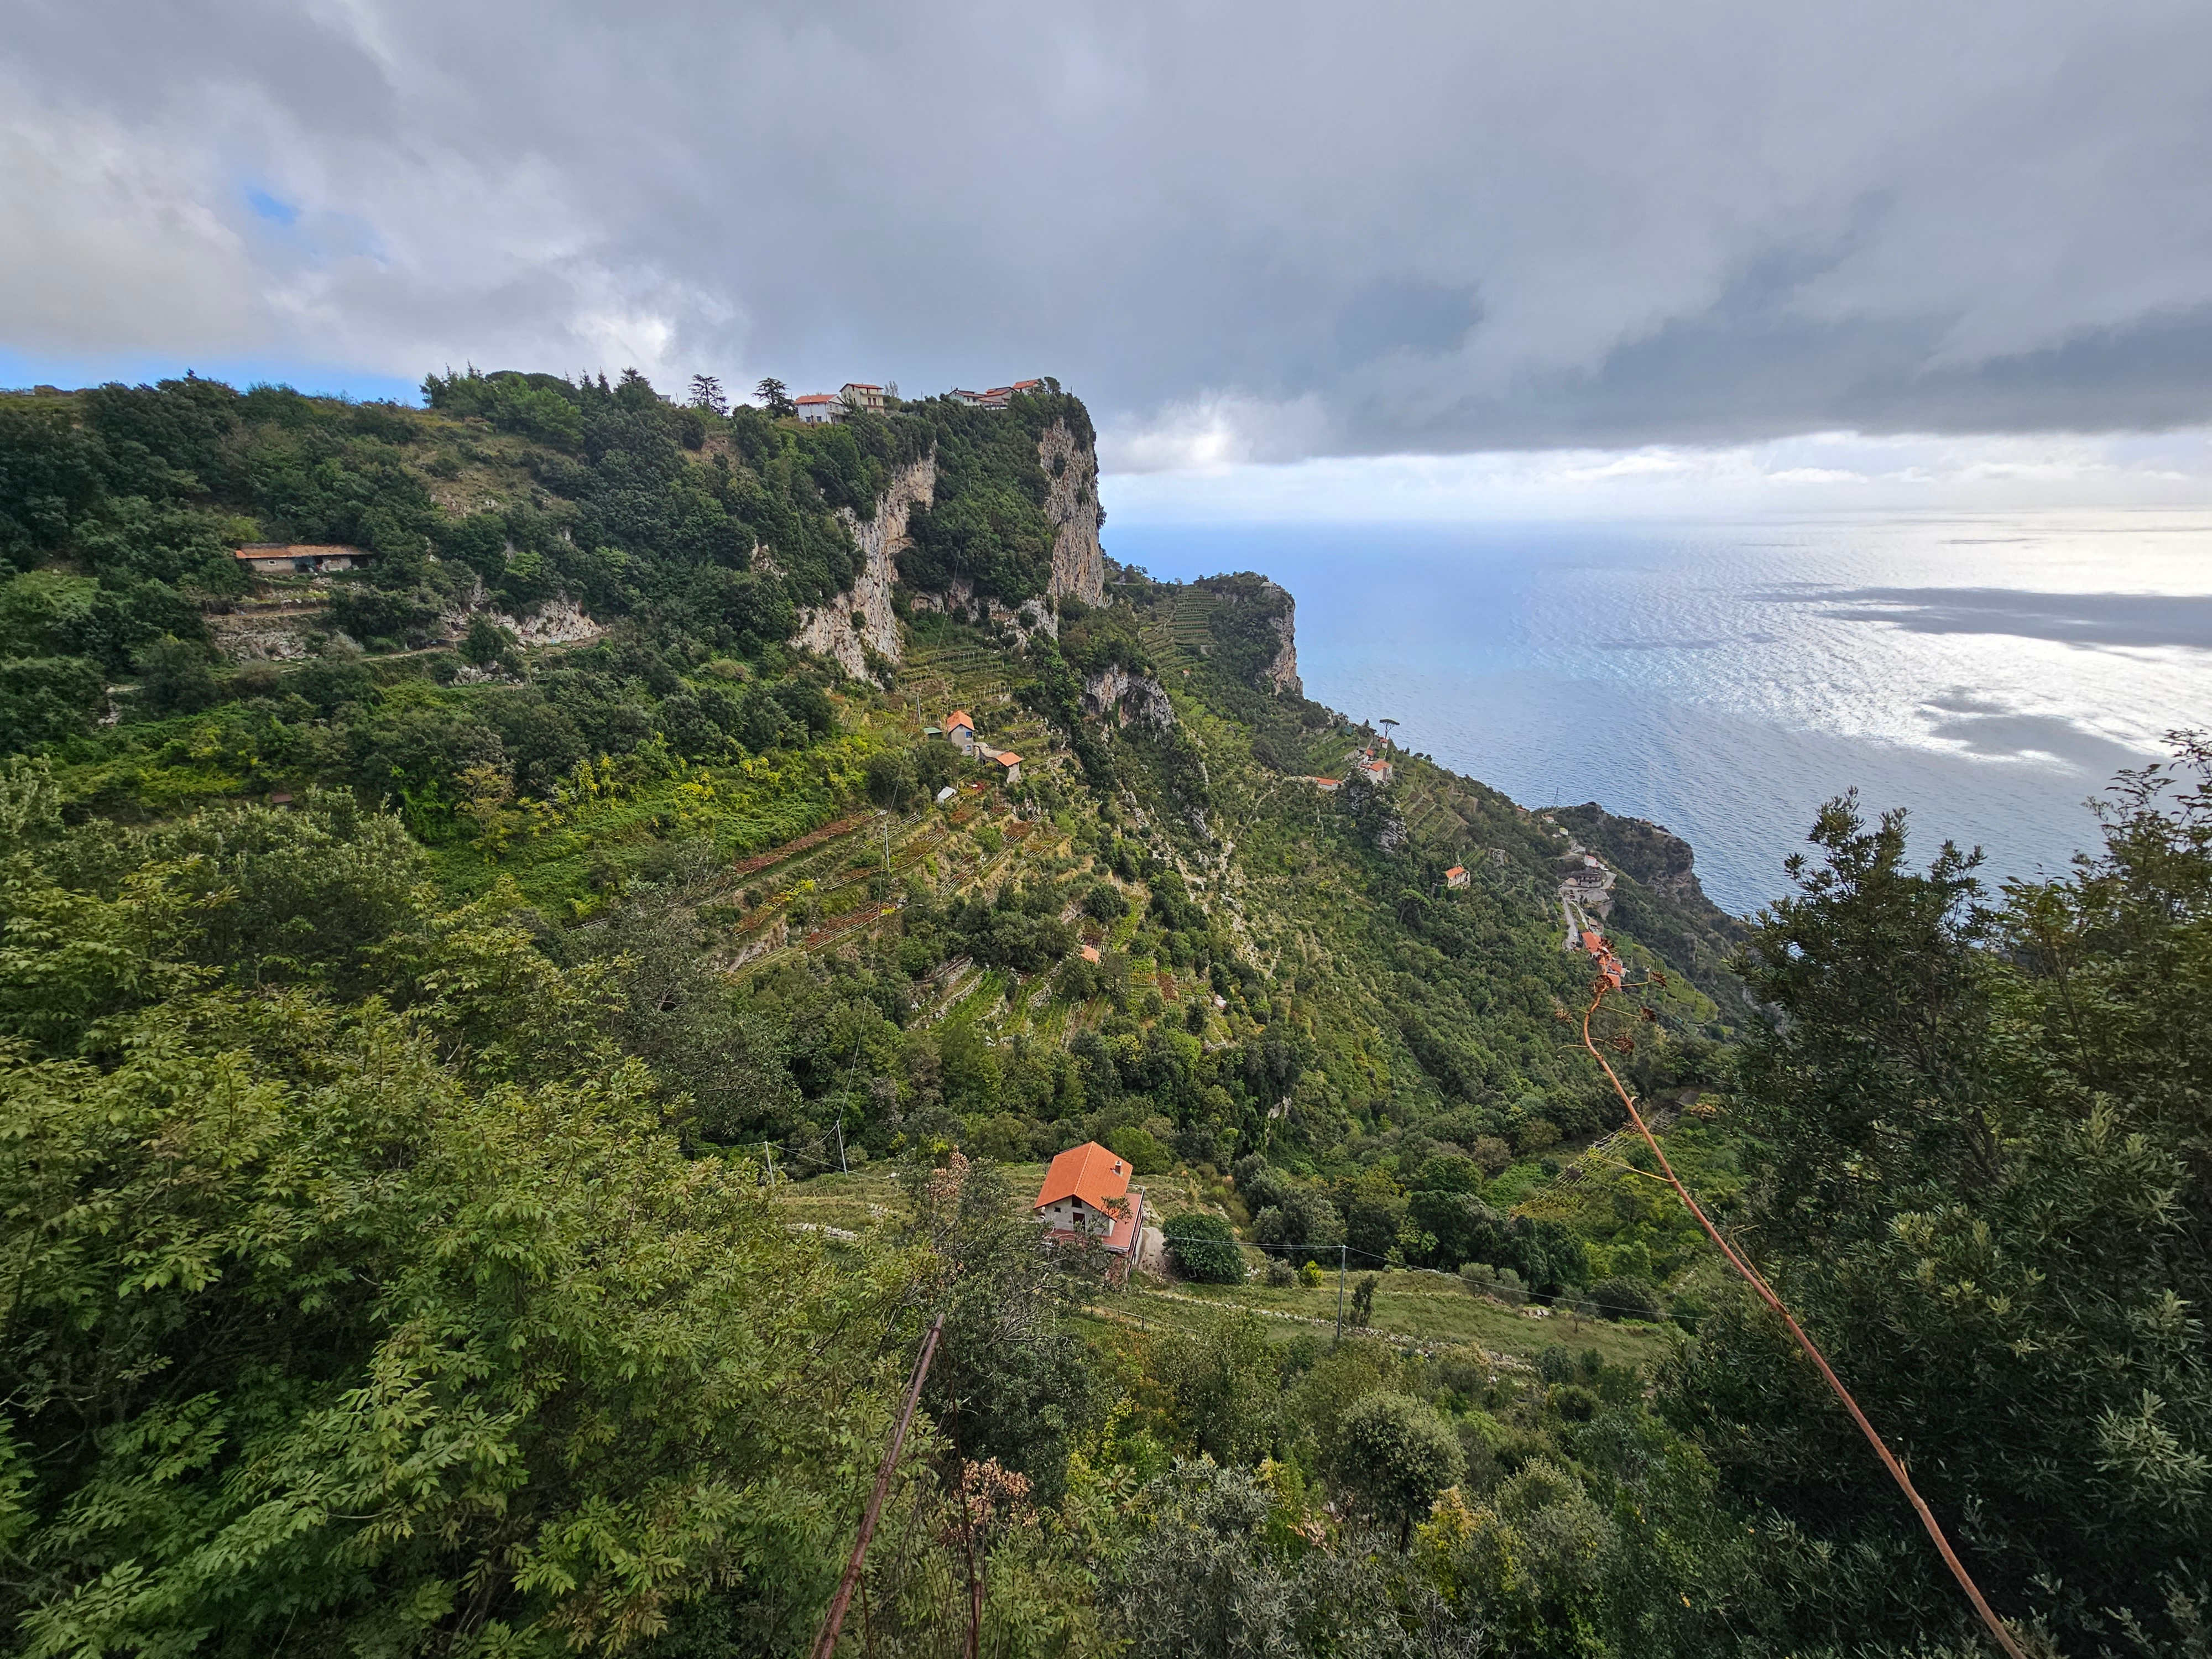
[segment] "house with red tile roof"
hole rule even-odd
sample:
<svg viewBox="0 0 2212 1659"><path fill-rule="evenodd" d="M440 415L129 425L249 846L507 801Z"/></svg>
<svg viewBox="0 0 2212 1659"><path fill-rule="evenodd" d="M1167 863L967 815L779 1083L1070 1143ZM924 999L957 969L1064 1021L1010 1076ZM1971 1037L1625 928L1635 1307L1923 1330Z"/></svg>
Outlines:
<svg viewBox="0 0 2212 1659"><path fill-rule="evenodd" d="M974 724L970 716L964 711L956 710L946 718L944 727L944 737L966 753L973 750L975 741Z"/></svg>
<svg viewBox="0 0 2212 1659"><path fill-rule="evenodd" d="M1002 767L1005 784L1011 786L1020 782L1022 757L1018 754L1009 750L999 750L988 757Z"/></svg>
<svg viewBox="0 0 2212 1659"><path fill-rule="evenodd" d="M1465 866L1455 866L1444 872L1445 879L1448 890L1468 887L1470 878Z"/></svg>
<svg viewBox="0 0 2212 1659"><path fill-rule="evenodd" d="M1032 1208L1033 1216L1060 1235L1073 1238L1085 1234L1097 1239L1109 1253L1132 1256L1143 1231L1144 1192L1140 1187L1131 1194L1129 1165L1109 1149L1094 1141L1065 1151L1052 1160Z"/></svg>
<svg viewBox="0 0 2212 1659"><path fill-rule="evenodd" d="M1009 408L1013 395L1038 390L1043 383L1039 380L1031 379L1015 382L1009 386L994 387L981 392L956 388L950 393L952 398L972 407L999 410Z"/></svg>
<svg viewBox="0 0 2212 1659"><path fill-rule="evenodd" d="M838 396L826 393L801 395L793 399L799 420L808 424L830 424L841 421L848 411L845 404Z"/></svg>

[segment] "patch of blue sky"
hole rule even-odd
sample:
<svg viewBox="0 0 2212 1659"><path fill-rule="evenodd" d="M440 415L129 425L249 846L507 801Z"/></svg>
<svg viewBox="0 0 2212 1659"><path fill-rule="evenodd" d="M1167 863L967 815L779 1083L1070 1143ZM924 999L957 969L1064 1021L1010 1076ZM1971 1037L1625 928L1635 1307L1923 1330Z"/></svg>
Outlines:
<svg viewBox="0 0 2212 1659"><path fill-rule="evenodd" d="M189 370L205 379L219 380L242 389L256 384L285 384L310 395L351 398L357 401L392 401L414 406L421 402L420 380L356 367L212 353L188 360L170 355L127 353L71 356L33 355L0 346L0 386L26 388L39 385L76 388L115 381L137 384L182 376Z"/></svg>
<svg viewBox="0 0 2212 1659"><path fill-rule="evenodd" d="M245 191L245 203L254 216L266 222L287 228L295 225L301 216L301 210L296 204L285 201L262 187L250 185Z"/></svg>

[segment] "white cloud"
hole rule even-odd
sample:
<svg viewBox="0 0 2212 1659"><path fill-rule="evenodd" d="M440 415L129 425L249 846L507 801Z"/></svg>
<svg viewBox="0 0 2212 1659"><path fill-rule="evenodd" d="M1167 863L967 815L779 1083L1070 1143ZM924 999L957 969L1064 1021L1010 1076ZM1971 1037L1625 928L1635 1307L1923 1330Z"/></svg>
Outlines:
<svg viewBox="0 0 2212 1659"><path fill-rule="evenodd" d="M1364 522L1646 517L1723 518L1746 514L1915 508L2212 506L2212 433L2199 428L2154 439L2047 435L1982 438L1822 432L1753 445L1705 447L1652 447L1622 452L1564 450L1317 459L1289 463L1109 475L1101 489L1117 522Z"/></svg>
<svg viewBox="0 0 2212 1659"><path fill-rule="evenodd" d="M1676 9L1602 0L1577 8L1284 0L1265 14L1154 0L910 8L684 0L617 13L581 1L215 0L188 9L76 0L17 9L1 49L0 232L10 351L55 368L164 349L362 366L406 377L448 361L560 370L623 365L826 386L858 374L925 390L1053 373L1092 401L1125 471L1233 466L1313 455L1593 447L1592 466L1664 465L1655 446L1729 445L1811 428L1929 431L2160 428L2212 420L2212 196L2202 189L2203 132L2212 126L2212 9L2176 0L2020 0L2003 17L1899 0L1827 9L1731 0ZM241 198L250 181L301 209L287 235L252 223Z"/></svg>

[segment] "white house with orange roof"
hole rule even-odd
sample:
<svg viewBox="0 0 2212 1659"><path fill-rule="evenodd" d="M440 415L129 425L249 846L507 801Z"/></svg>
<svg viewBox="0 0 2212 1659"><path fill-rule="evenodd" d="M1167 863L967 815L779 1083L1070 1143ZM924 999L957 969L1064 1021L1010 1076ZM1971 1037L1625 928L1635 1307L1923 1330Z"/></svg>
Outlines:
<svg viewBox="0 0 2212 1659"><path fill-rule="evenodd" d="M975 748L975 736L973 720L965 711L955 710L946 719L944 728L944 737L967 754Z"/></svg>
<svg viewBox="0 0 2212 1659"><path fill-rule="evenodd" d="M1106 1249L1117 1255L1133 1255L1143 1234L1144 1189L1130 1190L1131 1170L1126 1161L1097 1142L1088 1142L1058 1154L1048 1167L1032 1209L1033 1216L1058 1235L1073 1238L1085 1234L1098 1239Z"/></svg>
<svg viewBox="0 0 2212 1659"><path fill-rule="evenodd" d="M1448 890L1468 887L1470 880L1468 871L1462 866L1453 866L1443 873Z"/></svg>
<svg viewBox="0 0 2212 1659"><path fill-rule="evenodd" d="M846 405L836 394L803 394L793 399L798 418L808 424L832 424L842 420L848 412Z"/></svg>

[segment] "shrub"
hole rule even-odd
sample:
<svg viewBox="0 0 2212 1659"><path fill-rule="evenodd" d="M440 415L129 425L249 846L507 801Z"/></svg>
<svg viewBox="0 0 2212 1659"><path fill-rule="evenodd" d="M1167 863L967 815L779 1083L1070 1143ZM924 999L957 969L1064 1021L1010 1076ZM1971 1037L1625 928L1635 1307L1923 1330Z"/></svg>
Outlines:
<svg viewBox="0 0 2212 1659"><path fill-rule="evenodd" d="M1272 1255L1267 1260L1266 1278L1269 1285L1279 1288L1287 1287L1298 1281L1299 1273L1288 1261L1279 1255Z"/></svg>
<svg viewBox="0 0 2212 1659"><path fill-rule="evenodd" d="M1488 1176L1494 1176L1503 1172L1513 1162L1511 1151L1504 1140L1495 1135L1483 1135L1475 1139L1468 1147L1468 1155Z"/></svg>
<svg viewBox="0 0 2212 1659"><path fill-rule="evenodd" d="M1187 1279L1204 1283L1231 1284L1242 1282L1243 1273L1241 1255L1229 1224L1220 1217L1200 1211L1171 1217L1162 1228L1167 1249L1179 1272Z"/></svg>
<svg viewBox="0 0 2212 1659"><path fill-rule="evenodd" d="M1465 1465L1457 1435L1431 1406L1402 1393L1382 1392L1367 1395L1343 1413L1331 1451L1332 1474L1364 1508L1383 1522L1396 1522L1402 1548L1413 1522L1426 1514L1438 1493L1458 1480Z"/></svg>
<svg viewBox="0 0 2212 1659"><path fill-rule="evenodd" d="M1591 1288L1590 1297L1604 1317L1612 1320L1632 1318L1656 1323L1665 1319L1665 1310L1656 1287L1647 1279L1633 1275L1618 1275L1603 1279Z"/></svg>
<svg viewBox="0 0 2212 1659"><path fill-rule="evenodd" d="M1317 1263L1310 1259L1297 1269L1298 1283L1308 1288L1317 1288L1322 1284L1324 1276Z"/></svg>

